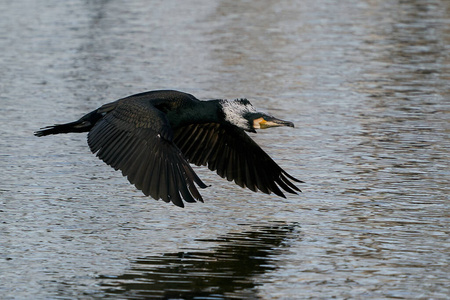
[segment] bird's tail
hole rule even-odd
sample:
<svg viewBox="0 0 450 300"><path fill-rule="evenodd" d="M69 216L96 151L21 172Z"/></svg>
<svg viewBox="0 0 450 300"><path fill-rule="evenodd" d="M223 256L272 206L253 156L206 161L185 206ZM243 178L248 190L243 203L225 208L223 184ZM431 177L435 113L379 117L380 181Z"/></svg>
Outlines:
<svg viewBox="0 0 450 300"><path fill-rule="evenodd" d="M39 137L48 135L64 133L81 132L88 132L94 125L102 116L102 115L95 110L76 121L64 124L57 124L50 126L45 127L40 129L40 130L35 132L34 135Z"/></svg>
<svg viewBox="0 0 450 300"><path fill-rule="evenodd" d="M64 133L77 132L82 132L89 131L84 125L83 127L83 123L78 121L73 122L64 124L57 124L50 126L45 127L40 129L40 130L35 132L34 135L39 137L48 135Z"/></svg>

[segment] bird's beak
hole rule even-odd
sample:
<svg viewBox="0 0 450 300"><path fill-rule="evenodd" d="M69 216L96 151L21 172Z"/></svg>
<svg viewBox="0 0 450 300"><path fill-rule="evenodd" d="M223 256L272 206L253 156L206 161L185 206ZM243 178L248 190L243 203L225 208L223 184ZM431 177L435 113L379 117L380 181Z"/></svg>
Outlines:
<svg viewBox="0 0 450 300"><path fill-rule="evenodd" d="M286 121L270 116L265 116L254 120L253 123L255 129L264 129L272 127L279 127L281 126L294 127L294 125L292 122Z"/></svg>

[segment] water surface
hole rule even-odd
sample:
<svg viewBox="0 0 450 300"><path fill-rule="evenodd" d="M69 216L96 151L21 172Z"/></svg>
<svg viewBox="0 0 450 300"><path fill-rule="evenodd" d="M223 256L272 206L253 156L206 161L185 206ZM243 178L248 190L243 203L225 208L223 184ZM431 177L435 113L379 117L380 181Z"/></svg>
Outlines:
<svg viewBox="0 0 450 300"><path fill-rule="evenodd" d="M0 3L0 45L2 52L0 75L0 217L0 292L5 299L133 298L164 297L223 299L388 298L402 299L443 298L449 297L449 224L450 86L450 4L445 0L383 1L379 0L355 1L151 1L19 1ZM307 183L299 185L304 193L284 199L244 190L201 167L195 170L210 187L201 191L206 203L189 204L183 209L143 196L119 174L92 155L87 147L85 133L37 138L32 133L40 127L73 120L107 102L141 91L164 88L177 89L193 94L202 99L247 97L260 109L295 123L297 128L274 128L251 136L288 172Z"/></svg>

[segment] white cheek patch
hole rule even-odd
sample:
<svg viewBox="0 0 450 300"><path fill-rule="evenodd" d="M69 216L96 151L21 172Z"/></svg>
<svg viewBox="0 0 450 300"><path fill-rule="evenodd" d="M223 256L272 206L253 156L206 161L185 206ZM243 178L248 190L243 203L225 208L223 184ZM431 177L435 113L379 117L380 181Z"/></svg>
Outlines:
<svg viewBox="0 0 450 300"><path fill-rule="evenodd" d="M240 128L248 128L248 120L243 117L246 113L255 113L256 111L254 107L249 102L245 100L233 100L231 101L227 100L223 100L220 102L223 108L223 111L225 115L225 120L230 123L239 127Z"/></svg>

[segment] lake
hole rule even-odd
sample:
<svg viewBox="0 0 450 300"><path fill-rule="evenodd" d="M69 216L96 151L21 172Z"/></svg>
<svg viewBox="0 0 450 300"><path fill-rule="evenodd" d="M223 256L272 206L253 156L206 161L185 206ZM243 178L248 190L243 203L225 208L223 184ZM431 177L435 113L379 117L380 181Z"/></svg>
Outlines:
<svg viewBox="0 0 450 300"><path fill-rule="evenodd" d="M3 299L284 299L444 299L450 296L449 206L450 184L450 2L445 0L241 1L159 1L35 1L19 0L0 3L0 104L0 293ZM203 100L248 98L256 108L295 123L295 128L284 127L258 131L250 136L285 170L302 181L302 193L284 198L243 189L204 168L194 167L198 175L209 187L200 191L206 203L188 203L184 209L145 196L118 173L91 154L84 133L37 138L32 133L43 126L73 121L101 105L132 94L155 89L173 89L188 92Z"/></svg>

